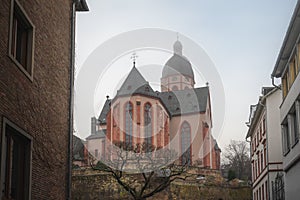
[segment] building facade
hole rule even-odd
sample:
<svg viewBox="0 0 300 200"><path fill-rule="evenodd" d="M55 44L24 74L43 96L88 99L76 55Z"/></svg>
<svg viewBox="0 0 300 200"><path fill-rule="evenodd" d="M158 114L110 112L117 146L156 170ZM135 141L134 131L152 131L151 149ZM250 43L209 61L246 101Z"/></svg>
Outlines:
<svg viewBox="0 0 300 200"><path fill-rule="evenodd" d="M283 99L280 108L280 116L281 134L283 142L282 144L283 164L283 168L285 175L284 184L285 182L285 199L290 200L299 199L299 193L300 187L299 183L300 177L300 146L299 142L300 126L300 77L299 73L300 67L300 43L299 39L300 27L300 21L298 16L300 15L300 2L298 1L288 29L283 43L274 68L272 74L272 78L281 78L281 86Z"/></svg>
<svg viewBox="0 0 300 200"><path fill-rule="evenodd" d="M89 135L86 139L85 146L88 150L91 156L90 158L89 156L89 163L91 163L96 164L97 162L98 161L104 158L105 154L105 142L106 126L99 122L96 117L92 117L91 120L91 135ZM110 100L107 100L104 107L107 107L109 104Z"/></svg>
<svg viewBox="0 0 300 200"><path fill-rule="evenodd" d="M72 133L72 107L74 43L75 12L88 10L85 0L74 1L70 0L59 1L3 0L0 7L0 64L0 129L1 151L0 199L14 199L18 200L29 199L70 199L71 157Z"/></svg>
<svg viewBox="0 0 300 200"><path fill-rule="evenodd" d="M262 90L262 95L256 105L250 106L249 127L246 139L250 138L251 160L252 178L253 200L260 200L277 199L273 196L278 194L284 195L284 188L275 194L273 194L275 182L277 177L283 175L281 146L282 143L280 133L280 112L279 108L282 100L281 92L278 88L272 87L264 87Z"/></svg>
<svg viewBox="0 0 300 200"><path fill-rule="evenodd" d="M105 131L106 139L105 145L110 145L111 143L124 142L127 144L150 144L159 148L167 147L177 151L178 155L182 155L179 160L179 162L211 169L220 169L220 149L211 132L212 128L212 120L210 98L209 87L194 88L195 83L193 70L190 62L182 54L182 44L177 40L174 45L174 54L166 63L162 71L161 84L161 92L155 91L153 89L134 65L114 98L112 99L107 98L98 120L97 125L99 130Z"/></svg>

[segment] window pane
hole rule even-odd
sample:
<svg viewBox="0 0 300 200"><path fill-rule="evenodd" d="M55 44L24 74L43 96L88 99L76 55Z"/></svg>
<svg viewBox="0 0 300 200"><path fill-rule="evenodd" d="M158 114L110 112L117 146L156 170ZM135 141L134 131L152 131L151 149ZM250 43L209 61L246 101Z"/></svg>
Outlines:
<svg viewBox="0 0 300 200"><path fill-rule="evenodd" d="M147 103L144 108L144 120L145 136L145 143L149 145L150 144L152 143L152 124L151 115L152 117L151 110L151 105L148 103Z"/></svg>
<svg viewBox="0 0 300 200"><path fill-rule="evenodd" d="M190 146L191 140L191 130L189 124L185 122L182 126L181 133L181 151L183 152L182 155L182 164L185 164L190 165L191 163L191 150Z"/></svg>
<svg viewBox="0 0 300 200"><path fill-rule="evenodd" d="M126 104L126 109L125 113L126 111L125 118L125 140L126 144L132 144L132 132L133 128L132 119L132 111L133 113L132 108L133 110L132 105L130 102Z"/></svg>

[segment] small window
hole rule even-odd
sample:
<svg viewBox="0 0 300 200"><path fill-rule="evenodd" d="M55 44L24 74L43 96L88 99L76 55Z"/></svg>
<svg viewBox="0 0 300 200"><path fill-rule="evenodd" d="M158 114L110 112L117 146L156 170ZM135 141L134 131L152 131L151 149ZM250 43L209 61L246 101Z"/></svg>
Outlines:
<svg viewBox="0 0 300 200"><path fill-rule="evenodd" d="M16 0L12 0L11 13L10 31L9 40L9 55L19 68L32 80L33 51L33 47L34 27L23 9Z"/></svg>
<svg viewBox="0 0 300 200"><path fill-rule="evenodd" d="M148 86L146 86L145 89L146 92L149 92L150 90Z"/></svg>
<svg viewBox="0 0 300 200"><path fill-rule="evenodd" d="M173 78L172 76L172 81L177 81L177 77L175 75Z"/></svg>
<svg viewBox="0 0 300 200"><path fill-rule="evenodd" d="M98 158L98 153L99 153L97 148L96 150L95 148L95 157Z"/></svg>
<svg viewBox="0 0 300 200"><path fill-rule="evenodd" d="M290 134L288 130L288 126L286 122L285 124L282 124L282 144L283 148L282 146L283 154L284 156L287 155L290 150L290 138L289 134Z"/></svg>
<svg viewBox="0 0 300 200"><path fill-rule="evenodd" d="M172 87L172 91L177 91L178 89L178 87L176 85Z"/></svg>
<svg viewBox="0 0 300 200"><path fill-rule="evenodd" d="M2 137L2 144L1 167L1 190L0 199L30 199L30 190L31 158L32 138L14 125L10 122L4 118L4 133Z"/></svg>

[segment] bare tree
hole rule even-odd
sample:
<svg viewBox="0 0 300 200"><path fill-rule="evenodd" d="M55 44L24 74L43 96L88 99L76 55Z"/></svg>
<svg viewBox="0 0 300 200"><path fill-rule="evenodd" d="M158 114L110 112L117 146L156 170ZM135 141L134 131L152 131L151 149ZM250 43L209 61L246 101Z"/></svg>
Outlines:
<svg viewBox="0 0 300 200"><path fill-rule="evenodd" d="M96 166L92 166L94 170L99 170L110 173L112 177L116 180L118 184L124 188L135 200L143 200L156 194L162 191L168 187L170 183L178 179L186 179L188 175L183 175L187 168L187 164L179 165L174 161L178 154L168 149L160 148L144 143L143 144L129 145L124 142L119 142L111 146L109 156L102 162L99 161Z"/></svg>
<svg viewBox="0 0 300 200"><path fill-rule="evenodd" d="M248 145L245 141L239 141L231 140L230 144L225 148L225 152L223 154L224 158L223 161L222 168L228 171L229 171L229 176L234 176L237 178L245 180L250 180L251 178L251 168L250 153Z"/></svg>

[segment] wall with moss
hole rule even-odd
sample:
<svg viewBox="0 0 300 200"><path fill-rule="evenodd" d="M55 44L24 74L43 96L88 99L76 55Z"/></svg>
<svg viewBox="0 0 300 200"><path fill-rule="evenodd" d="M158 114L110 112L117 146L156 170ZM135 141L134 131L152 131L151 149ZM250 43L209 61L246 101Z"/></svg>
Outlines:
<svg viewBox="0 0 300 200"><path fill-rule="evenodd" d="M251 188L248 186L243 186L236 184L225 184L218 181L212 181L206 180L206 182L187 180L189 181L179 181L171 184L171 186L164 191L148 199L150 200L154 199L167 200L175 199L180 200L190 200L194 199L201 200L252 200L251 192ZM72 183L72 200L96 200L101 199L109 200L118 199L122 200L132 199L130 195L116 183L116 182L109 174L101 173L94 171L87 171L77 170L73 172ZM207 176L207 179L214 179L211 177Z"/></svg>

